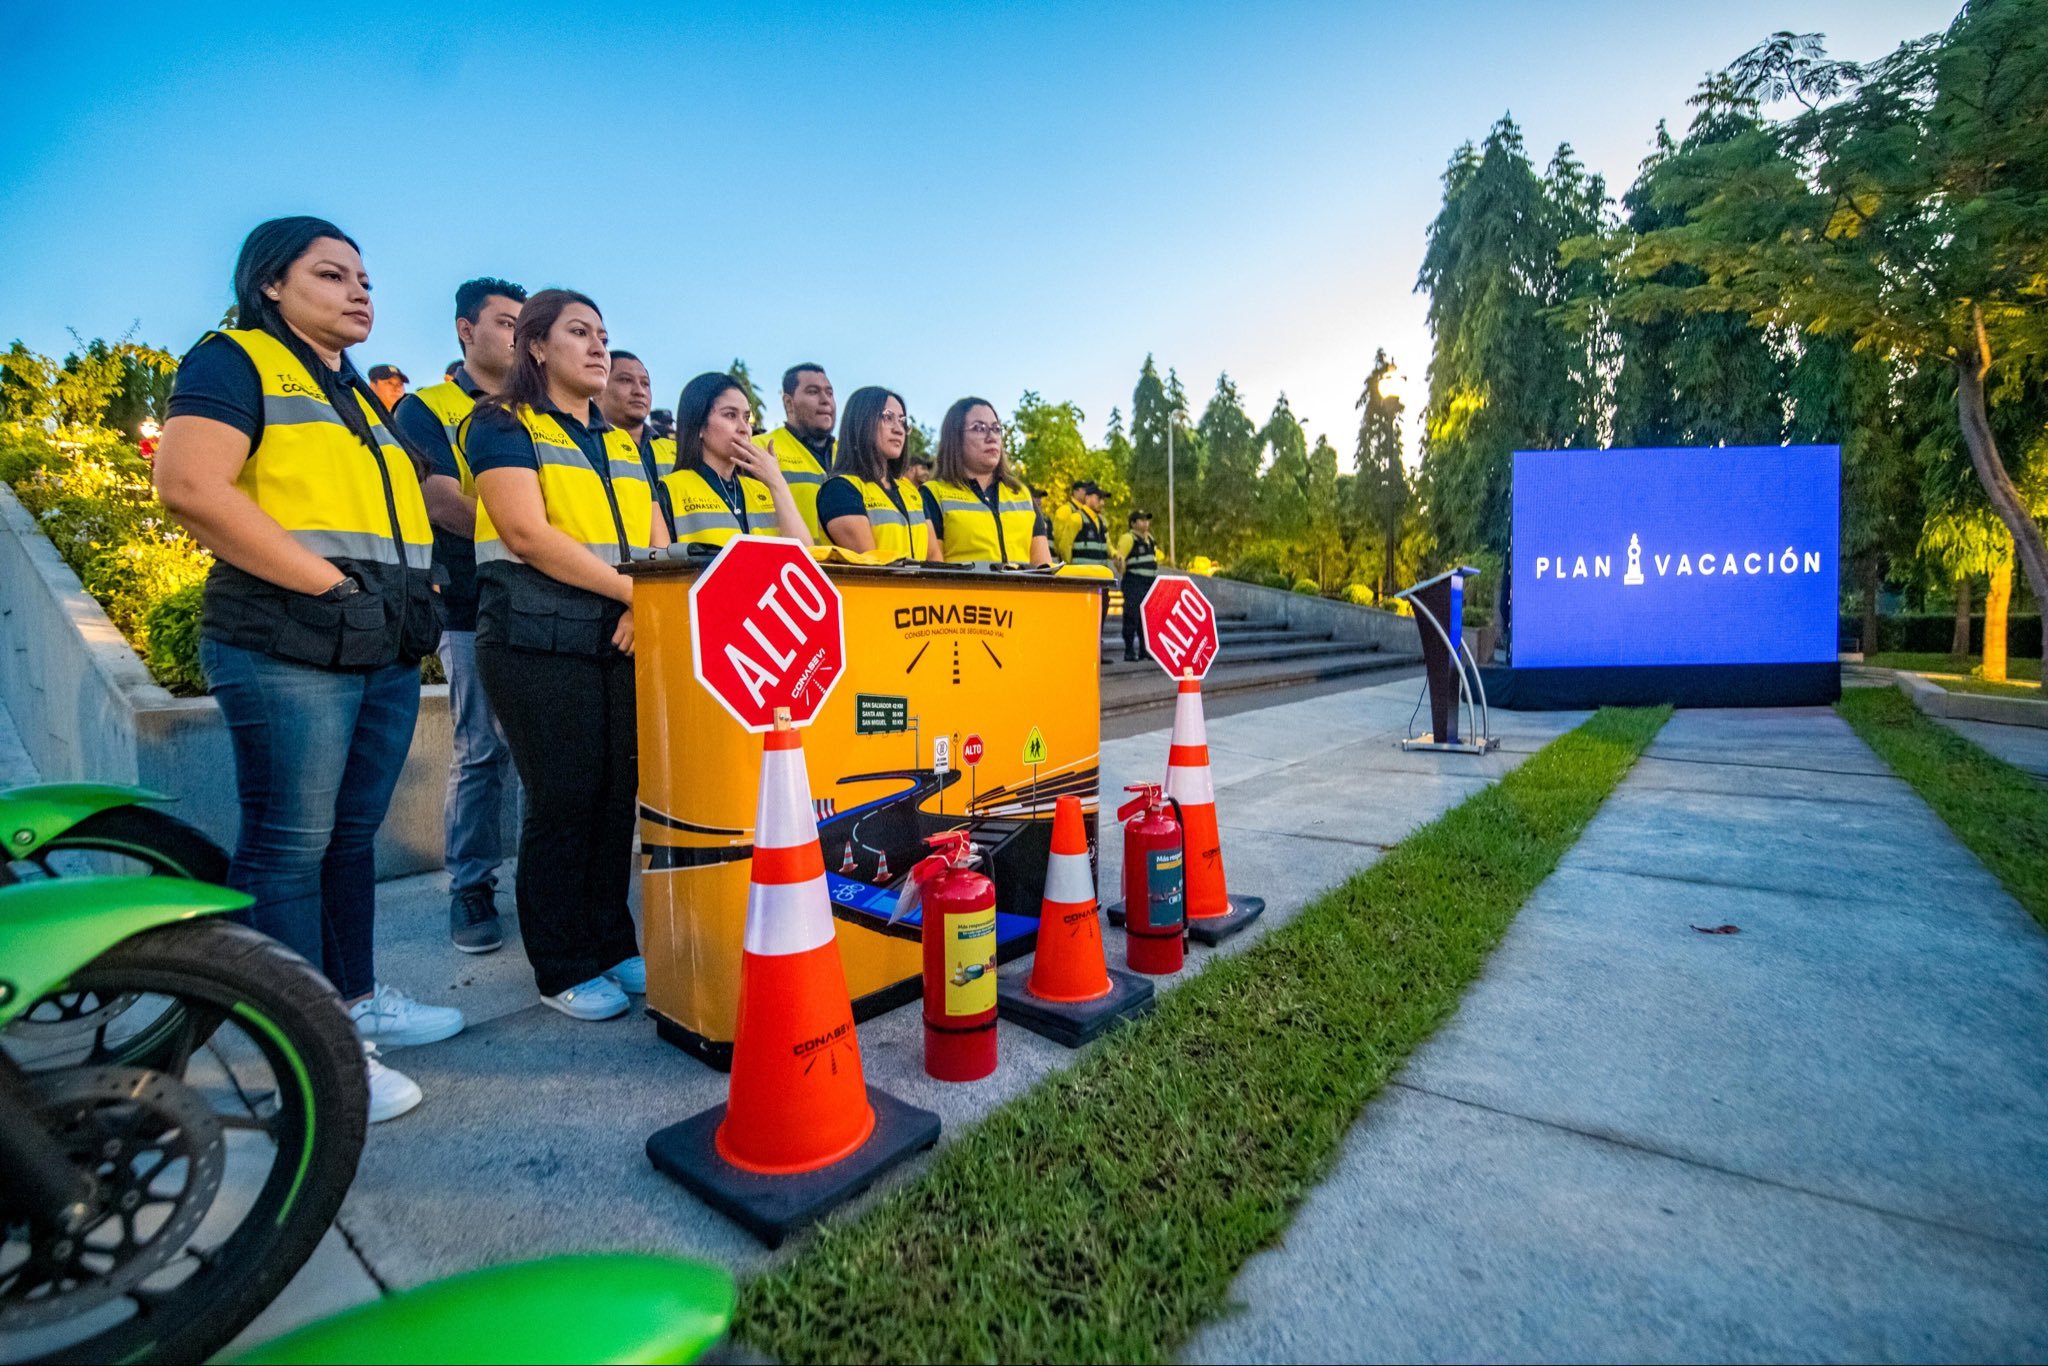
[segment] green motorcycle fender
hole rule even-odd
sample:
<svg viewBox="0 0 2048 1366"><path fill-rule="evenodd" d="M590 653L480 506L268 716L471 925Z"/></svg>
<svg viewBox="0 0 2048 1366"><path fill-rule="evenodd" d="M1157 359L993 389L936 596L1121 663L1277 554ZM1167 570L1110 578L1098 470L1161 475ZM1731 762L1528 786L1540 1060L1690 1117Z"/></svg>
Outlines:
<svg viewBox="0 0 2048 1366"><path fill-rule="evenodd" d="M23 859L60 834L88 817L110 808L145 803L161 803L175 800L172 796L139 787L105 783L78 782L32 785L0 790L0 842L4 842L5 859Z"/></svg>
<svg viewBox="0 0 2048 1366"><path fill-rule="evenodd" d="M0 888L0 1029L5 1027L37 1000L60 988L81 968L120 942L143 931L204 916L243 909L254 903L248 895L203 883L160 877L53 878Z"/></svg>

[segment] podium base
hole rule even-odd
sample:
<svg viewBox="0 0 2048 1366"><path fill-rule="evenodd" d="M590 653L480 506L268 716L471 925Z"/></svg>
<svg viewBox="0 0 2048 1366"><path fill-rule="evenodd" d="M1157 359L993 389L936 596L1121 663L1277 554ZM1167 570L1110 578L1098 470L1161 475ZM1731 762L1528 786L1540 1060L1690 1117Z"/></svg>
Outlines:
<svg viewBox="0 0 2048 1366"><path fill-rule="evenodd" d="M1420 737L1403 740L1400 746L1402 750L1474 754L1485 754L1499 747L1499 740L1492 736L1479 741L1436 741L1432 735L1426 734Z"/></svg>

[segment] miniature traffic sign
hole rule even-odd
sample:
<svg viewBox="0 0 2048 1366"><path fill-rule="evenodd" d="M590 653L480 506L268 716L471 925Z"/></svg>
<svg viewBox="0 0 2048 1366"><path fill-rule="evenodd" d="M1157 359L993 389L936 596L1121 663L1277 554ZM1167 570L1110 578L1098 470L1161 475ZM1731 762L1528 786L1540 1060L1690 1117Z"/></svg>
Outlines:
<svg viewBox="0 0 2048 1366"><path fill-rule="evenodd" d="M1142 603L1141 613L1147 644L1153 657L1172 678L1204 678L1217 657L1220 645L1213 608L1187 575L1171 575L1158 577Z"/></svg>
<svg viewBox="0 0 2048 1366"><path fill-rule="evenodd" d="M1022 762L1029 765L1037 765L1045 762L1047 750L1045 740L1038 726L1033 726L1030 732L1023 750Z"/></svg>
<svg viewBox="0 0 2048 1366"><path fill-rule="evenodd" d="M963 741L961 749L963 762L971 766L976 765L980 762L984 751L982 737L977 734L969 734Z"/></svg>
<svg viewBox="0 0 2048 1366"><path fill-rule="evenodd" d="M800 543L781 537L742 534L729 542L690 588L693 667L697 678L743 727L758 734L774 728L777 709L788 709L790 724L803 727L814 719L845 671L845 650L841 594Z"/></svg>

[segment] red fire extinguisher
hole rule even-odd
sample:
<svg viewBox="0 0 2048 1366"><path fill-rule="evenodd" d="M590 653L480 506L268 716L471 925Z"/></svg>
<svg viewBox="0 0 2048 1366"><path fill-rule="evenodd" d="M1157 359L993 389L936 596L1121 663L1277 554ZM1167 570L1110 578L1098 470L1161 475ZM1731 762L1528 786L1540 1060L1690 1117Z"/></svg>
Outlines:
<svg viewBox="0 0 2048 1366"><path fill-rule="evenodd" d="M936 852L912 867L892 921L922 904L923 990L926 1071L935 1079L970 1082L993 1073L997 1062L996 896L993 882L974 868L981 860L965 830L944 832L926 839Z"/></svg>
<svg viewBox="0 0 2048 1366"><path fill-rule="evenodd" d="M1176 809L1157 784L1140 784L1125 789L1140 794L1117 810L1117 818L1125 821L1123 882L1127 963L1133 971L1155 975L1172 974L1183 966L1185 954L1184 839Z"/></svg>

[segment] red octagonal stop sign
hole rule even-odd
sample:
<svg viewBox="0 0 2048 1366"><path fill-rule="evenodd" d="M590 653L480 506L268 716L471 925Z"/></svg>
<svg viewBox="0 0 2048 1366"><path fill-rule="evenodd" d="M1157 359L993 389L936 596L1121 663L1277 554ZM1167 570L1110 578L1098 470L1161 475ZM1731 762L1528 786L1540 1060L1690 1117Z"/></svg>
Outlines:
<svg viewBox="0 0 2048 1366"><path fill-rule="evenodd" d="M1205 677L1219 652L1219 640L1212 606L1189 577L1176 575L1158 577L1144 599L1141 612L1147 643L1152 656L1169 675L1177 679L1188 673L1199 679Z"/></svg>
<svg viewBox="0 0 2048 1366"><path fill-rule="evenodd" d="M693 666L697 678L742 726L757 734L774 728L776 709L788 708L792 725L804 726L814 719L843 673L845 656L841 594L800 543L781 537L742 534L724 547L690 589Z"/></svg>

